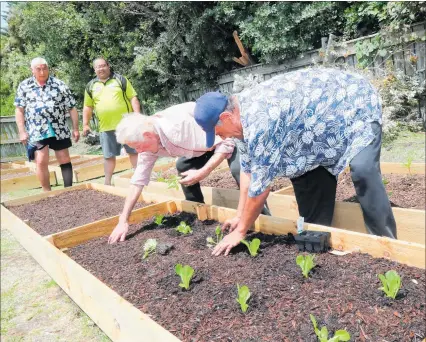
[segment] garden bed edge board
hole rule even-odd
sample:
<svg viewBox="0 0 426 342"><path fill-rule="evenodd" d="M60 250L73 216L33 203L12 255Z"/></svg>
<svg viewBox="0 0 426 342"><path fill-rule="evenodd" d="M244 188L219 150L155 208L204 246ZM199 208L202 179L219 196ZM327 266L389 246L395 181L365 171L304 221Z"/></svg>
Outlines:
<svg viewBox="0 0 426 342"><path fill-rule="evenodd" d="M40 188L41 185L36 174L32 174L34 175L29 175L21 177L17 177L1 180L1 185L0 185L2 193L20 190L27 189ZM50 170L49 175L49 181L50 185L57 185L57 181L56 172Z"/></svg>

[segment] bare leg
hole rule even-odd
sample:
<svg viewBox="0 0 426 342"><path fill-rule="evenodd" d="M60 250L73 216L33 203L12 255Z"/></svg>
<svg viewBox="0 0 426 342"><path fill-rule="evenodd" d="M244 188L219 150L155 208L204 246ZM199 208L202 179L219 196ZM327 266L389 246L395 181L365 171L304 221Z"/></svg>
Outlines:
<svg viewBox="0 0 426 342"><path fill-rule="evenodd" d="M36 174L41 184L43 191L47 192L51 190L49 172L48 168L49 156L49 148L50 147L46 146L44 148L35 152Z"/></svg>
<svg viewBox="0 0 426 342"><path fill-rule="evenodd" d="M113 157L104 159L104 167L105 179L104 184L107 185L111 185L111 179L115 168L116 162L116 158L115 156Z"/></svg>
<svg viewBox="0 0 426 342"><path fill-rule="evenodd" d="M129 152L128 157L129 155L129 159L134 170L135 169L136 169L138 158L138 154L133 154L135 153L130 154Z"/></svg>

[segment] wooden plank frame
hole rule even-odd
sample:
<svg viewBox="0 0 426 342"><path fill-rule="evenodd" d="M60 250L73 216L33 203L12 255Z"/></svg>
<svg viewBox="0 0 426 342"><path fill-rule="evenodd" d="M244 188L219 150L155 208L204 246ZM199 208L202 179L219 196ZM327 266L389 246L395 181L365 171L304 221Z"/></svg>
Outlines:
<svg viewBox="0 0 426 342"><path fill-rule="evenodd" d="M15 177L7 179L2 180L0 185L2 193L20 190L25 189L30 189L37 188L41 187L41 185L36 175L36 174L29 175L20 177ZM57 185L57 181L56 172L50 170L49 175L49 179L50 185ZM19 169L15 169L15 171L19 171Z"/></svg>
<svg viewBox="0 0 426 342"><path fill-rule="evenodd" d="M2 205L1 214L6 226L21 244L58 284L94 321L113 341L139 341L170 342L179 341L176 337L156 323L145 314L137 309L60 250L83 243L95 237L108 235L113 228L114 218L110 218L79 227L70 229L44 238L39 235ZM425 245L397 240L338 229L305 223L304 229L331 232L331 248L344 251L367 253L375 257L382 257L415 267L425 268ZM194 213L201 219L212 219L221 222L234 216L237 210L185 201L176 200L157 204L137 210L132 213L131 222L136 223L153 216L157 213L173 213L177 210ZM296 224L295 220L261 215L254 224L253 230L269 234L279 234L296 233Z"/></svg>
<svg viewBox="0 0 426 342"><path fill-rule="evenodd" d="M95 155L73 155L70 159L75 159L83 157L83 160L79 160L73 163L73 167L74 166L80 165L90 161L97 160L101 163L92 165L86 167L82 167L77 169L73 169L73 182L77 183L96 178L104 176L104 164L100 162L103 158L103 156ZM129 156L120 156L116 158L116 165L114 171L114 173L130 169L132 168L132 166L128 157ZM54 159L49 162L49 171L55 171L59 180L63 180L60 166L57 163L56 159ZM26 162L26 165L34 170L35 170L36 166L34 162Z"/></svg>
<svg viewBox="0 0 426 342"><path fill-rule="evenodd" d="M426 216L424 210L399 208L392 208L397 226L397 235L399 240L424 243L426 238L425 232ZM367 233L361 208L358 203L353 203L336 201L333 219L332 226L338 228L361 233ZM298 206L294 195L283 195L282 193L292 187L288 187L268 195L267 202L272 215L278 217L282 217L295 220L299 217ZM204 200L206 204L236 209L239 201L239 190L207 187L201 187L204 196ZM177 199L184 200L185 198L181 189L168 189L166 183L155 182L151 181L148 186L144 187L143 194L151 193L164 199ZM117 187L128 187L131 181L127 178L120 178L116 184Z"/></svg>

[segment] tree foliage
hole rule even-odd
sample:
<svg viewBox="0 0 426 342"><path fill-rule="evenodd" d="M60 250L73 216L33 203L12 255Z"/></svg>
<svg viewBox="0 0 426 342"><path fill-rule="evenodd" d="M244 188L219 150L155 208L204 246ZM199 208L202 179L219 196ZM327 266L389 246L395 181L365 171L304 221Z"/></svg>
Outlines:
<svg viewBox="0 0 426 342"><path fill-rule="evenodd" d="M147 2L11 2L8 17L8 33L1 36L1 93L2 115L12 111L14 93L19 82L30 75L29 61L36 56L42 56L48 60L52 73L68 83L81 104L85 85L94 75L91 63L95 57L104 56L111 64L114 70L127 76L131 81L148 111L153 112L167 105L185 100L184 94L192 87L206 86L213 88L219 74L239 66L231 58L241 56L231 34L237 30L244 45L250 52L255 62L279 62L321 45L321 38L331 33L348 39L375 32L385 26L391 26L395 29L402 28L414 21L424 18L425 2L212 2Z"/></svg>

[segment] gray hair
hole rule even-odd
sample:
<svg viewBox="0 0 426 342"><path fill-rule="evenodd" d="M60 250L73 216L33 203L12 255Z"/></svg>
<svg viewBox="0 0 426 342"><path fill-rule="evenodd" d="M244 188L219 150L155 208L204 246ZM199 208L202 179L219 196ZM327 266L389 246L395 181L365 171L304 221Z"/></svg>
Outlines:
<svg viewBox="0 0 426 342"><path fill-rule="evenodd" d="M152 118L146 115L138 113L131 113L124 115L122 119L118 125L116 129L117 142L121 144L125 144L127 142L141 142L144 140L143 135L146 132L151 132L156 133L155 129L153 125Z"/></svg>
<svg viewBox="0 0 426 342"><path fill-rule="evenodd" d="M228 96L227 104L224 110L224 111L233 112L236 106L236 100L235 96Z"/></svg>
<svg viewBox="0 0 426 342"><path fill-rule="evenodd" d="M32 59L31 64L30 64L32 69L33 68L38 65L44 65L48 66L48 64L46 60L44 58L40 57L35 57L37 58Z"/></svg>

